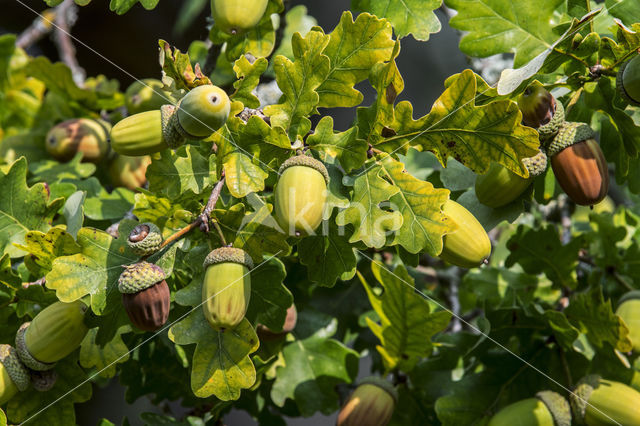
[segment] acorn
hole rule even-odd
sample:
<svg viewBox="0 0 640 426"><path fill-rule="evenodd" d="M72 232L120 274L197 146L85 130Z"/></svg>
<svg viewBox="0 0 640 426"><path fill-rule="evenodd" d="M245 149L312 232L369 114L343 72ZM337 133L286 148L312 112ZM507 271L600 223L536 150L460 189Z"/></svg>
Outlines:
<svg viewBox="0 0 640 426"><path fill-rule="evenodd" d="M518 106L522 113L522 124L537 129L541 142L553 137L557 133L565 118L564 109L562 103L558 102L553 95L542 86L538 81L533 81L517 99Z"/></svg>
<svg viewBox="0 0 640 426"><path fill-rule="evenodd" d="M170 309L170 292L165 279L165 274L162 268L154 264L143 261L132 265L127 265L118 280L118 289L122 295L123 305L132 324L143 331L155 331L161 328L167 321Z"/></svg>
<svg viewBox="0 0 640 426"><path fill-rule="evenodd" d="M571 413L569 404L565 398L555 392L549 391L542 391L537 393L535 398L529 398L514 403L507 406L502 409L490 419L488 426L510 426L514 425L523 426L571 426Z"/></svg>
<svg viewBox="0 0 640 426"><path fill-rule="evenodd" d="M570 199L579 205L594 205L603 200L607 195L609 183L609 176L607 162L597 142L594 138L595 132L585 123L564 122L558 133L549 146L547 152L551 160L551 166L558 182Z"/></svg>
<svg viewBox="0 0 640 426"><path fill-rule="evenodd" d="M571 402L574 418L578 424L583 424L589 426L599 426L616 425L631 426L640 425L640 392L622 383L603 379L597 375L590 375L585 377L579 382L571 396Z"/></svg>
<svg viewBox="0 0 640 426"><path fill-rule="evenodd" d="M466 268L471 268L476 267L484 263L491 253L491 242L486 232L480 223L468 210L458 203L452 200L447 200L443 207L443 213L451 219L458 227L454 232L444 235L443 242L443 249L439 256L442 260L455 265Z"/></svg>
<svg viewBox="0 0 640 426"><path fill-rule="evenodd" d="M167 92L164 91L164 84L159 80L150 78L135 81L129 86L125 92L125 105L130 115L152 110L159 110L163 105L175 103Z"/></svg>
<svg viewBox="0 0 640 426"><path fill-rule="evenodd" d="M137 225L130 233L127 240L127 244L132 250L136 254L140 256L148 256L160 250L163 240L162 232L155 224L147 222Z"/></svg>
<svg viewBox="0 0 640 426"><path fill-rule="evenodd" d="M222 331L236 327L244 318L249 304L251 293L251 282L250 271L253 267L253 262L250 256L241 249L229 247L221 247L210 252L205 259L204 263L205 273L202 289L202 295L204 316L214 329Z"/></svg>
<svg viewBox="0 0 640 426"><path fill-rule="evenodd" d="M35 371L44 371L52 369L56 362L64 358L78 348L88 331L87 327L84 323L84 315L87 308L80 300L69 303L61 302L55 302L38 313L32 321L22 324L16 335L16 348L19 356L25 366Z"/></svg>
<svg viewBox="0 0 640 426"><path fill-rule="evenodd" d="M629 329L629 337L632 343L634 352L640 353L640 290L634 290L623 295L619 301L618 307L615 314L621 317Z"/></svg>
<svg viewBox="0 0 640 426"><path fill-rule="evenodd" d="M257 25L265 13L268 4L268 0L211 0L211 9L214 20L214 24L223 31L232 35L243 33Z"/></svg>
<svg viewBox="0 0 640 426"><path fill-rule="evenodd" d="M102 120L97 120L85 118L78 118L65 121L58 124L51 128L46 136L45 147L48 153L54 158L59 161L65 162L71 160L78 152L82 153L82 161L86 162L99 163L106 158L110 150L109 139L110 124Z"/></svg>
<svg viewBox="0 0 640 426"><path fill-rule="evenodd" d="M0 344L0 406L6 403L17 393L28 389L30 382L30 375L28 370L22 363L15 349L9 345L5 344Z"/></svg>
<svg viewBox="0 0 640 426"><path fill-rule="evenodd" d="M326 168L323 163L311 157L300 155L287 159L281 166L279 170L279 178L275 188L275 196L274 208L275 218L284 231L290 235L312 234L322 221L327 199L327 186L329 182L329 176Z"/></svg>
<svg viewBox="0 0 640 426"><path fill-rule="evenodd" d="M393 414L398 398L397 392L391 383L378 377L369 377L362 380L339 412L336 424L338 426L384 426L388 424Z"/></svg>
<svg viewBox="0 0 640 426"><path fill-rule="evenodd" d="M640 106L640 55L636 55L635 57L623 63L617 74L616 83L618 91L623 98L632 105Z"/></svg>
<svg viewBox="0 0 640 426"><path fill-rule="evenodd" d="M280 338L293 331L296 325L297 321L297 310L294 303L286 310L286 316L285 321L283 325L282 331L278 332L274 332L263 324L259 324L256 328L258 336L261 341L269 341L276 340Z"/></svg>
<svg viewBox="0 0 640 426"><path fill-rule="evenodd" d="M178 127L188 138L195 139L203 139L208 137L224 125L228 118L230 111L230 100L225 91L216 86L210 85L202 85L193 89L179 101L177 112Z"/></svg>
<svg viewBox="0 0 640 426"><path fill-rule="evenodd" d="M529 173L529 178L524 178L516 174L499 164L493 162L487 173L476 176L475 188L476 196L481 203L492 208L498 208L507 205L519 197L531 184L535 178L546 170L547 166L547 156L542 150L536 156L522 160Z"/></svg>
<svg viewBox="0 0 640 426"><path fill-rule="evenodd" d="M147 155L136 157L120 155L116 155L110 164L108 172L111 179L112 184L117 187L124 187L131 190L135 190L146 185L147 181L146 176L146 170L152 161L151 157Z"/></svg>

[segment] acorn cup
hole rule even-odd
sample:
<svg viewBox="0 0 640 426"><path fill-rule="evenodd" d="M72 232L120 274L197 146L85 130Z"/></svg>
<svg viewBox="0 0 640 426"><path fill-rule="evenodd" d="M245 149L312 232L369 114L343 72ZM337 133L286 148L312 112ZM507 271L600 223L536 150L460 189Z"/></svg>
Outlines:
<svg viewBox="0 0 640 426"><path fill-rule="evenodd" d="M110 164L108 171L112 184L117 187L124 187L131 190L135 190L146 185L147 181L146 176L146 171L152 160L149 155L131 157L133 156L116 155Z"/></svg>
<svg viewBox="0 0 640 426"><path fill-rule="evenodd" d="M71 160L78 152L82 153L82 161L86 162L90 162L98 164L106 158L110 150L109 139L109 133L111 129L111 125L103 120L97 120L85 118L78 118L65 121L52 127L47 134L45 142L45 147L48 153L54 158L59 161L65 162Z"/></svg>
<svg viewBox="0 0 640 426"><path fill-rule="evenodd" d="M202 295L204 316L215 330L223 331L234 328L243 320L249 304L251 293L251 282L250 271L253 267L253 262L250 256L241 249L229 247L221 247L210 252L205 259L203 266L205 270L205 274L202 289Z"/></svg>
<svg viewBox="0 0 640 426"><path fill-rule="evenodd" d="M87 327L84 323L84 315L87 308L81 301L67 303L58 301L50 305L37 314L33 320L22 325L16 334L16 348L19 356L24 365L30 369L38 371L44 371L52 369L56 362L64 358L78 348L88 331Z"/></svg>
<svg viewBox="0 0 640 426"><path fill-rule="evenodd" d="M637 55L624 63L620 68L617 74L616 83L619 94L629 103L636 106L640 106L640 55Z"/></svg>
<svg viewBox="0 0 640 426"><path fill-rule="evenodd" d="M214 20L214 24L223 31L232 35L243 33L257 25L265 13L268 4L268 0L211 0L211 9Z"/></svg>
<svg viewBox="0 0 640 426"><path fill-rule="evenodd" d="M163 90L164 84L159 80L151 78L135 81L129 86L125 92L125 105L130 116L131 115L147 111L160 109L164 104L171 104L173 100L168 93Z"/></svg>
<svg viewBox="0 0 640 426"><path fill-rule="evenodd" d="M446 234L443 239L443 249L439 256L442 260L457 266L467 268L472 268L481 265L491 255L491 242L486 232L480 223L468 210L458 203L452 200L447 200L443 207L443 213L458 225L458 229L449 234Z"/></svg>
<svg viewBox="0 0 640 426"><path fill-rule="evenodd" d="M327 186L329 182L329 175L323 163L311 157L299 155L287 159L281 166L279 170L279 178L275 188L274 212L276 220L285 233L290 235L311 234L318 228L322 221L327 199Z"/></svg>
<svg viewBox="0 0 640 426"><path fill-rule="evenodd" d="M547 167L547 156L542 150L536 156L522 160L529 173L529 178L523 178L497 163L493 163L487 173L476 176L475 187L476 196L481 203L492 208L498 208L506 205L517 199L531 184L535 178L543 173Z"/></svg>
<svg viewBox="0 0 640 426"><path fill-rule="evenodd" d="M569 404L565 398L555 392L549 391L542 391L537 393L535 398L529 398L514 403L507 406L502 409L490 419L488 426L510 426L514 425L523 426L571 426L571 422L572 418Z"/></svg>
<svg viewBox="0 0 640 426"><path fill-rule="evenodd" d="M369 377L362 380L341 409L338 415L336 426L383 426L387 425L393 414L398 398L397 392L391 383L378 377Z"/></svg>
<svg viewBox="0 0 640 426"><path fill-rule="evenodd" d="M629 329L629 337L632 343L633 351L640 354L640 293L639 289L634 291L631 291L622 296L618 303L618 307L615 314L621 317Z"/></svg>
<svg viewBox="0 0 640 426"><path fill-rule="evenodd" d="M522 113L522 124L537 129L541 141L547 140L553 137L559 130L565 118L564 109L562 103L558 102L553 95L542 86L538 81L533 81L517 99L517 104Z"/></svg>
<svg viewBox="0 0 640 426"><path fill-rule="evenodd" d="M579 205L593 205L598 203L606 197L609 185L609 176L607 162L597 142L594 138L595 134L589 126L583 123L565 122L547 149L547 153L551 160L552 169L559 184L572 201Z"/></svg>
<svg viewBox="0 0 640 426"><path fill-rule="evenodd" d="M297 310L294 303L286 310L286 316L285 321L283 325L282 331L278 332L273 331L264 325L260 324L256 327L256 331L260 340L263 341L271 341L276 340L285 336L289 333L292 332L296 325L297 321Z"/></svg>
<svg viewBox="0 0 640 426"><path fill-rule="evenodd" d="M132 250L136 254L140 256L148 256L155 253L160 250L163 240L162 232L155 224L147 222L137 225L130 233L127 240L127 244Z"/></svg>
<svg viewBox="0 0 640 426"><path fill-rule="evenodd" d="M597 375L589 375L580 380L571 396L571 404L575 421L579 424L590 426L605 426L612 425L633 426L640 425L640 392L622 383L603 379Z"/></svg>
<svg viewBox="0 0 640 426"><path fill-rule="evenodd" d="M152 154L169 148L176 149L185 143L187 139L199 140L207 138L225 124L230 111L230 100L224 91L216 86L210 85L203 85L193 89L182 98L176 106L170 105L163 105L160 109L144 112L127 117L117 123L111 131L112 149L119 154L130 156L139 156Z"/></svg>
<svg viewBox="0 0 640 426"><path fill-rule="evenodd" d="M131 265L127 265L118 280L118 289L122 295L123 305L132 324L143 331L155 331L161 328L167 321L170 310L170 291L165 279L165 274L162 268L156 265L144 261Z"/></svg>
<svg viewBox="0 0 640 426"><path fill-rule="evenodd" d="M30 383L30 375L28 370L22 363L15 349L9 345L5 344L0 344L0 406L7 402L19 392L27 390Z"/></svg>

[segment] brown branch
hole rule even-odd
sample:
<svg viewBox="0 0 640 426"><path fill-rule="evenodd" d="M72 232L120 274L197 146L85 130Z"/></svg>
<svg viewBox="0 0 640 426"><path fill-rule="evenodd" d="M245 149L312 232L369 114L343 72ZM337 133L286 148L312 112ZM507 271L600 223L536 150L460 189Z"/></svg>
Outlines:
<svg viewBox="0 0 640 426"><path fill-rule="evenodd" d="M75 19L77 12L77 7L73 0L65 0L58 8L55 20L56 27L54 31L54 40L62 61L70 68L75 83L82 87L86 76L84 69L80 66L75 56L76 52L70 35L71 27Z"/></svg>
<svg viewBox="0 0 640 426"><path fill-rule="evenodd" d="M220 195L225 182L224 174L221 179L217 183L214 187L212 191L208 201L203 211L199 217L202 231L204 232L209 232L209 226L210 216L214 209L218 199Z"/></svg>
<svg viewBox="0 0 640 426"><path fill-rule="evenodd" d="M53 25L52 25L56 18L58 7L51 9L47 9L40 15L36 17L32 24L28 27L17 37L16 46L25 50L50 33L53 29Z"/></svg>
<svg viewBox="0 0 640 426"><path fill-rule="evenodd" d="M47 278L43 277L33 282L26 282L22 284L22 286L25 290L26 289L32 286L42 286L46 284L46 279Z"/></svg>
<svg viewBox="0 0 640 426"><path fill-rule="evenodd" d="M184 228L183 228L163 241L160 247L160 251L166 247L181 238L193 229L200 226L201 222L200 216L196 220Z"/></svg>

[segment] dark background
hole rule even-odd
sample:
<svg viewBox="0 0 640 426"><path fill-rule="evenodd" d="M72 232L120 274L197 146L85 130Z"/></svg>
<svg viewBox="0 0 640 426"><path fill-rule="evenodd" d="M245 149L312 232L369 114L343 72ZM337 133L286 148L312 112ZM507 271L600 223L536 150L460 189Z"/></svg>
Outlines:
<svg viewBox="0 0 640 426"><path fill-rule="evenodd" d="M161 0L154 11L146 11L138 4L121 17L108 10L108 0L94 0L87 6L79 8L78 19L72 30L73 35L99 54L76 42L78 60L89 76L100 74L120 80L122 89L126 88L133 80L127 73L139 78L160 77L160 68L158 64L158 39L163 38L185 52L191 41L207 38L206 21L209 10L208 6L182 34L177 34L173 27L183 2L175 0ZM466 57L458 50L458 34L448 26L446 14L440 10L436 12L444 27L438 34L433 34L428 42L418 42L409 36L403 40L398 65L405 81L405 90L397 100L411 100L417 117L426 114L437 97L442 93L444 80L449 76L469 67ZM126 416L133 425L140 425L139 413L159 410L145 399L140 399L130 406L124 402L124 389L114 380L104 388L94 387L93 397L88 403L77 405L78 425L94 425L103 417L117 424ZM0 34L8 32L20 33L32 23L36 16L28 7L40 12L48 7L42 0L0 0ZM332 30L349 4L347 0L292 0L291 5L305 4L309 12L328 33ZM31 55L45 55L54 60L59 60L56 48L48 36L28 50ZM290 419L288 425L335 425L335 415L328 417L318 415L308 419ZM355 109L331 110L339 130L347 128L355 116ZM225 423L230 426L255 424L244 412L233 412L225 418ZM357 87L365 94L365 105L371 103L375 93L366 82ZM360 376L367 376L370 362L365 357L360 364ZM178 404L170 404L176 415L183 414ZM119 66L114 66L99 56L101 55Z"/></svg>

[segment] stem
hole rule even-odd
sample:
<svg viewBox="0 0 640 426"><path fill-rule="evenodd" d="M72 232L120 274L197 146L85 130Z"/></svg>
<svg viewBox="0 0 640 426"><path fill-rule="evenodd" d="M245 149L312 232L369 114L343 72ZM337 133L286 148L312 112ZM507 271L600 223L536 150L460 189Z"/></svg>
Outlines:
<svg viewBox="0 0 640 426"><path fill-rule="evenodd" d="M181 238L193 229L200 226L201 222L200 217L193 222L184 228L180 230L163 241L160 247L160 251L166 247Z"/></svg>
<svg viewBox="0 0 640 426"><path fill-rule="evenodd" d="M210 216L220 195L225 182L224 174L221 179L217 183L214 187L212 191L208 201L203 211L199 217L200 223L204 232L209 232L209 224Z"/></svg>
<svg viewBox="0 0 640 426"><path fill-rule="evenodd" d="M557 346L560 356L561 361L565 376L567 380L567 387L571 389L573 388L573 382L572 377L565 353L561 346L558 344Z"/></svg>
<svg viewBox="0 0 640 426"><path fill-rule="evenodd" d="M46 277L41 277L41 278L35 281L31 282L26 282L22 284L22 287L25 288L25 289L35 285L38 286L42 286L46 284Z"/></svg>
<svg viewBox="0 0 640 426"><path fill-rule="evenodd" d="M42 12L42 15L37 17L30 26L25 29L17 38L16 42L16 46L26 50L45 36L51 32L53 28L52 24L56 17L59 6L52 9L48 9Z"/></svg>

